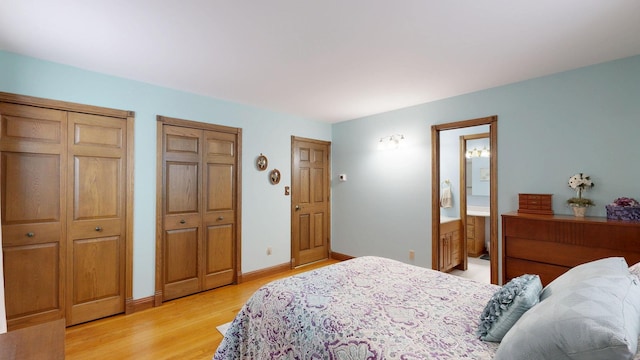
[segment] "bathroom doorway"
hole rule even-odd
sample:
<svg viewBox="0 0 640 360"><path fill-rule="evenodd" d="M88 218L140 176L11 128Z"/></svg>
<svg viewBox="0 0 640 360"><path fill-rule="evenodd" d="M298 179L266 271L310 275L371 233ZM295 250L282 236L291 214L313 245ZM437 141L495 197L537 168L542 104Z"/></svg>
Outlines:
<svg viewBox="0 0 640 360"><path fill-rule="evenodd" d="M441 231L441 220L459 219L462 224L460 228L459 258L460 262L452 271L467 270L469 249L466 240L466 231L474 227L469 222L467 214L471 214L473 221L477 220L478 215L489 215L487 223L489 240L485 250L490 256L490 282L498 284L498 225L497 202L497 116L488 117L432 126L432 264L434 269L442 269L442 261L448 257L442 255L447 248L451 235ZM480 182L476 193L480 193L482 187L486 187L488 192L488 209L473 208L479 204L467 205L467 193L466 158L467 146L462 146L463 142L454 145L447 145L449 134L462 134L469 137L464 142L483 137L488 140L487 150L491 152L486 165L480 165L482 170L478 170L476 182ZM441 207L443 191L446 195L446 186L453 191L453 205L447 208ZM459 135L455 135L454 140L458 143ZM476 214L475 210L484 210Z"/></svg>
<svg viewBox="0 0 640 360"><path fill-rule="evenodd" d="M491 281L490 263L490 165L491 150L488 132L476 133L476 131L487 131L488 125L461 129L465 133L472 130L474 133L459 136L459 179L460 187L459 191L461 207L460 217L464 219L464 226L462 234L467 251L467 268L463 270L453 269L452 274L486 283Z"/></svg>

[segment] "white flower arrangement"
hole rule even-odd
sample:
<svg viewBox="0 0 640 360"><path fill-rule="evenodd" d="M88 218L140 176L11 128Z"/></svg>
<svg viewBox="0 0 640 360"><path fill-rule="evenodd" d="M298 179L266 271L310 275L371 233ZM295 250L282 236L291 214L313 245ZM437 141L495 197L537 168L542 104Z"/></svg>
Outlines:
<svg viewBox="0 0 640 360"><path fill-rule="evenodd" d="M590 176L582 174L581 172L570 177L568 183L569 187L577 192L577 196L567 200L567 203L572 206L580 206L584 207L591 206L595 205L593 201L589 199L582 197L582 192L588 188L592 188L595 184L591 181Z"/></svg>

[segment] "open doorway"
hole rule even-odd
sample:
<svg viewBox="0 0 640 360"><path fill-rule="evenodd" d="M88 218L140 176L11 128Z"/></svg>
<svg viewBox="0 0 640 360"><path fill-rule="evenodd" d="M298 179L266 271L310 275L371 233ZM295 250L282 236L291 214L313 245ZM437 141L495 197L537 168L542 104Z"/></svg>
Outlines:
<svg viewBox="0 0 640 360"><path fill-rule="evenodd" d="M469 227L467 216L468 211L466 197L466 178L458 177L454 180L447 178L447 175L443 176L442 161L443 153L441 132L452 130L467 129L473 133L470 128L488 129L488 146L491 150L488 167L483 172L483 176L488 177L489 197L489 242L487 250L490 255L490 282L498 284L498 225L497 202L497 116L488 117L432 126L432 264L432 268L437 270L448 269L443 262L450 261L452 255L445 253L453 249L454 256L458 256L459 262L454 268L466 271L468 251L465 235ZM459 185L454 187L461 189L458 193L458 203L451 215L445 212L443 217L441 213L441 198L446 186L452 186L452 181ZM466 161L457 161L463 157L467 147L460 146L455 152L453 163L460 164L459 174L465 172ZM457 238L443 230L443 224L453 223L452 218L459 223ZM451 245L452 239L457 239L456 247ZM450 184L446 185L448 179ZM445 222L441 223L444 218Z"/></svg>

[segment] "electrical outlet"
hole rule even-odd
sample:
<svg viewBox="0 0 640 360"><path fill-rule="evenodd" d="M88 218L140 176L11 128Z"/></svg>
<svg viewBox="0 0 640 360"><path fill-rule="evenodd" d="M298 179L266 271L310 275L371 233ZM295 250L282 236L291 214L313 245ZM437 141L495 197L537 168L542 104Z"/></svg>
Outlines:
<svg viewBox="0 0 640 360"><path fill-rule="evenodd" d="M272 248L270 247L268 247L266 253L268 254L266 255L271 255L272 253Z"/></svg>
<svg viewBox="0 0 640 360"><path fill-rule="evenodd" d="M415 254L414 250L410 250L409 253L409 260L414 260L415 258Z"/></svg>

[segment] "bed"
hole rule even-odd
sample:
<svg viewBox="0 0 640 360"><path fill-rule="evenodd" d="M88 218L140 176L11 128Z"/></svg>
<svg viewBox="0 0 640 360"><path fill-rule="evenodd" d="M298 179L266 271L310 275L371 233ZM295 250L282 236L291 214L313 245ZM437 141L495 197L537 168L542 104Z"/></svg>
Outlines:
<svg viewBox="0 0 640 360"><path fill-rule="evenodd" d="M491 359L498 344L480 341L475 334L479 317L485 305L498 286L480 283L451 275L379 257L360 257L277 281L264 286L255 293L241 310L227 331L215 355L214 359L397 359Z"/></svg>
<svg viewBox="0 0 640 360"><path fill-rule="evenodd" d="M214 356L214 360L253 359L334 359L338 360L411 359L638 359L637 342L640 331L640 279L631 272L623 258L612 258L576 267L543 289L538 275L523 275L503 287L478 282L380 257L360 257L270 283L259 289L247 302L232 322ZM505 300L500 294L511 291L525 277L536 280L538 285L521 287L527 290L510 297L516 299L499 318L499 323L513 316L509 312L520 307L525 293L532 293L535 301L515 317L504 331L502 342L480 340L477 331L488 320L487 309ZM582 316L573 314L582 311Z"/></svg>

